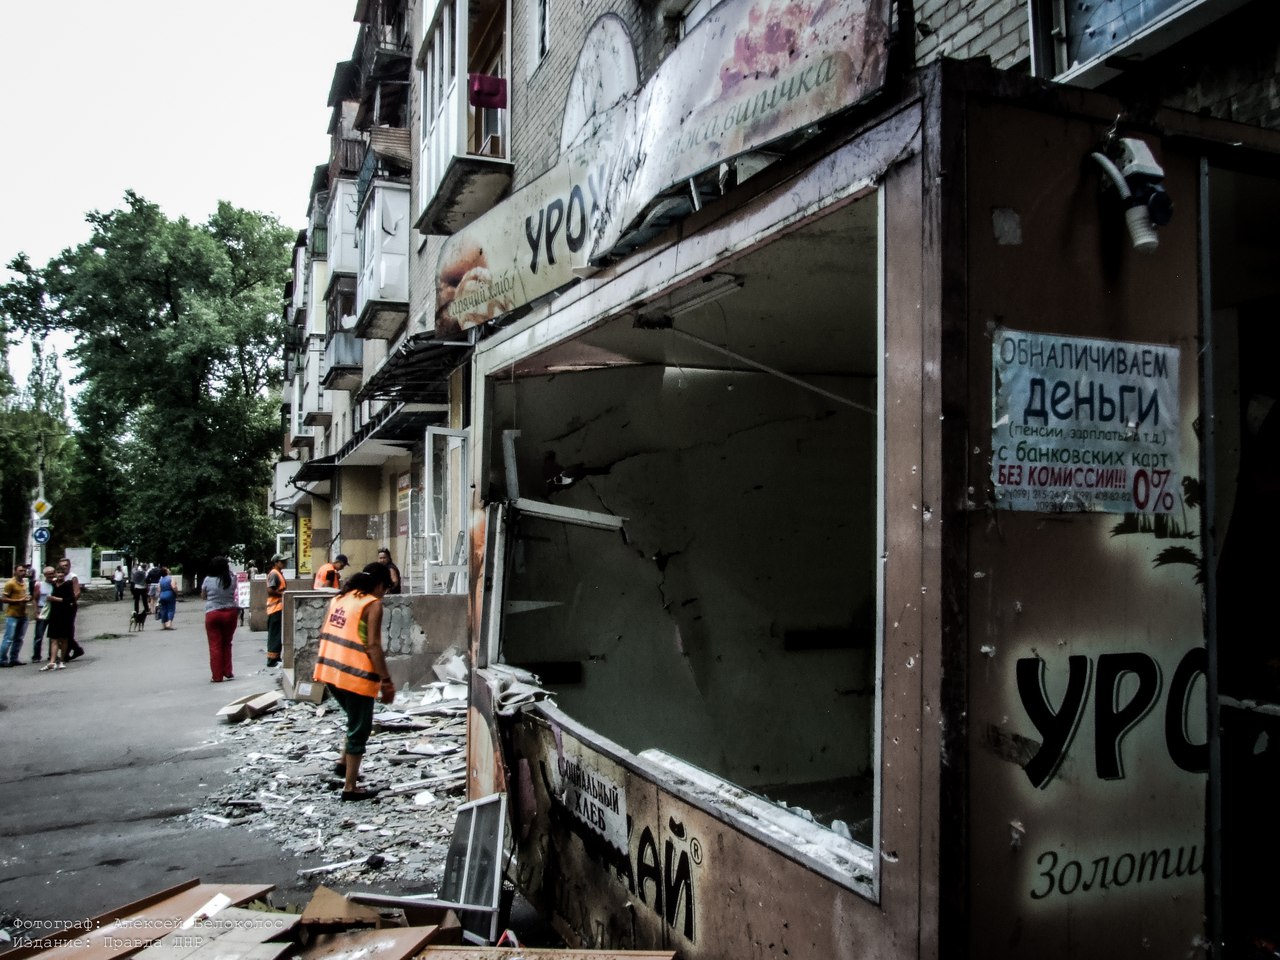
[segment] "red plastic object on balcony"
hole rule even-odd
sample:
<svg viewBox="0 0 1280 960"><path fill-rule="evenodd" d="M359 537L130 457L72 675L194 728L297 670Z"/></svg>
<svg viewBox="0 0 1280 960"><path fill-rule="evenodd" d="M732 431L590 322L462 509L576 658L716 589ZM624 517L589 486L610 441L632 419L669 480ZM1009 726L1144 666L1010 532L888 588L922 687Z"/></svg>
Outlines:
<svg viewBox="0 0 1280 960"><path fill-rule="evenodd" d="M501 109L507 106L507 82L503 77L481 74L468 74L469 104L475 107L491 109Z"/></svg>

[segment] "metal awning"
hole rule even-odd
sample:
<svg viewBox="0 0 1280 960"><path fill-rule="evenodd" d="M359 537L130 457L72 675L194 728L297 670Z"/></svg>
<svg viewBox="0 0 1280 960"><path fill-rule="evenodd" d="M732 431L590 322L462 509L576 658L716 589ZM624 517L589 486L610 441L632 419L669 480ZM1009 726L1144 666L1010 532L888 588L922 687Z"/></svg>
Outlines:
<svg viewBox="0 0 1280 960"><path fill-rule="evenodd" d="M397 401L405 403L448 403L448 376L469 358L472 347L468 342L436 340L432 334L423 333L411 336L368 378L355 397L359 401L376 399Z"/></svg>
<svg viewBox="0 0 1280 960"><path fill-rule="evenodd" d="M304 483L311 483L330 480L338 468L336 454L323 457L314 458L303 463L299 468L291 481L295 486Z"/></svg>
<svg viewBox="0 0 1280 960"><path fill-rule="evenodd" d="M403 456L422 443L427 427L448 422L448 404L406 403L392 402L356 431L336 454L336 461L341 467L379 465L394 457Z"/></svg>

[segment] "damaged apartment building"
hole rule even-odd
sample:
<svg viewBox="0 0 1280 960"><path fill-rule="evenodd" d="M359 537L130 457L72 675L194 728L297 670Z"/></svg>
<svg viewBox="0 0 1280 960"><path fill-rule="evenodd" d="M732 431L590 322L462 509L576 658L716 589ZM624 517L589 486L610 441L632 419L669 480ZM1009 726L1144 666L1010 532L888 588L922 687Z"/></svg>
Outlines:
<svg viewBox="0 0 1280 960"><path fill-rule="evenodd" d="M1261 783L1275 783L1280 683L1271 642L1259 638L1276 456L1277 221L1280 216L1280 37L1271 0L978 0L723 0L718 4L652 0L360 0L357 50L334 74L331 159L317 170L290 288L286 446L274 506L294 518L299 572L341 550L359 567L389 544L419 605L465 602L469 661L468 796L506 795L511 881L575 945L717 957L1234 957L1279 938L1275 882L1248 869L1280 853ZM511 709L500 692L531 673L547 696Z"/></svg>

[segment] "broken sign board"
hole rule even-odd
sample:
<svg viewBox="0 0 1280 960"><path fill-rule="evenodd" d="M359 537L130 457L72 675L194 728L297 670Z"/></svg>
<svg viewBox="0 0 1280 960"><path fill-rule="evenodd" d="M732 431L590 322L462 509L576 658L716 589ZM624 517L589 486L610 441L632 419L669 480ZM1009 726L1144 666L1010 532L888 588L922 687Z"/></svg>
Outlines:
<svg viewBox="0 0 1280 960"><path fill-rule="evenodd" d="M551 786L563 805L574 817L603 838L618 851L625 853L628 847L626 796L622 788L622 771L598 753L587 751L575 740L564 738L558 745L559 751L550 770Z"/></svg>
<svg viewBox="0 0 1280 960"><path fill-rule="evenodd" d="M1175 346L1023 332L999 327L993 336L992 431L991 479L996 505L1011 510L1052 512L1169 513L1183 507L1179 423L1179 349Z"/></svg>

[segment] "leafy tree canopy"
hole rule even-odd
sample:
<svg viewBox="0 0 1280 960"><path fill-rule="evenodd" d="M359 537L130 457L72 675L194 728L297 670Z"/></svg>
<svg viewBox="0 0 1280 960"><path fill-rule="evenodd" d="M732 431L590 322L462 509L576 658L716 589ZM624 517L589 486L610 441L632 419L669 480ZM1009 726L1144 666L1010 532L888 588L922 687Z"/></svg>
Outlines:
<svg viewBox="0 0 1280 960"><path fill-rule="evenodd" d="M70 332L80 392L73 402L78 423L74 461L76 497L87 510L89 534L98 542L127 549L156 562L194 564L243 544L251 552L268 553L275 530L264 512L273 452L277 447L282 323L280 292L286 277L295 232L268 216L222 204L203 225L166 217L158 206L129 191L121 209L88 214L91 238L37 268L21 255L9 265L18 278L0 287L0 314L36 341L53 329Z"/></svg>

